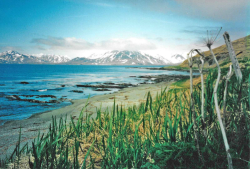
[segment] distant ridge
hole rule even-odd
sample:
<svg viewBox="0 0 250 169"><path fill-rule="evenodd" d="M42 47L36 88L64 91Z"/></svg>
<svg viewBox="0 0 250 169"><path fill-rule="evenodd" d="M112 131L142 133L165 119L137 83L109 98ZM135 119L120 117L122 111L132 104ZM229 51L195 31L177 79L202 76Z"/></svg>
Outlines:
<svg viewBox="0 0 250 169"><path fill-rule="evenodd" d="M167 59L162 56L158 55L154 57L150 55L146 54L142 54L141 52L137 51L130 51L126 50L122 51L115 50L108 52L107 52L103 54L93 54L88 57L89 58L83 57L77 57L73 59L70 60L70 59L64 56L58 55L44 55L38 56L21 54L15 51L9 51L1 53L0 54L0 64L58 64L81 65L170 65L180 63L184 60L184 57L180 55L174 55L169 59Z"/></svg>
<svg viewBox="0 0 250 169"><path fill-rule="evenodd" d="M0 54L0 64L52 64L65 63L69 61L70 61L70 59L64 56L56 55L42 55L39 57L31 55L29 55L21 54L15 51L9 51L1 53Z"/></svg>

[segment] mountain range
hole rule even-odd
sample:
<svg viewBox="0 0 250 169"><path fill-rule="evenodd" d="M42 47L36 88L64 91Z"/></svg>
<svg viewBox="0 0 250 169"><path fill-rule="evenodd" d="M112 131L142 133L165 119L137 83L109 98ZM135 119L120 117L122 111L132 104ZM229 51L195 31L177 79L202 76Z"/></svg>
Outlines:
<svg viewBox="0 0 250 169"><path fill-rule="evenodd" d="M93 54L88 57L77 57L73 59L70 59L64 56L58 55L42 55L38 56L34 55L29 55L21 54L15 51L9 51L0 53L0 64L60 64L81 65L168 65L177 64L182 62L186 59L182 56L177 54L172 56L168 59L164 58L164 57L159 55L153 56L147 54L143 54L138 51L127 51L129 50L121 51L115 50L113 51L107 52L101 55Z"/></svg>

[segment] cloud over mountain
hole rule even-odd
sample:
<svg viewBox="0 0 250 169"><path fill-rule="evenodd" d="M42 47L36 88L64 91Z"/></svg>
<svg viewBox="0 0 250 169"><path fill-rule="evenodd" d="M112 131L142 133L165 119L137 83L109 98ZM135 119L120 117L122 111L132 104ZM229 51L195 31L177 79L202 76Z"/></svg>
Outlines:
<svg viewBox="0 0 250 169"><path fill-rule="evenodd" d="M64 38L58 37L49 37L45 38L36 38L32 39L31 43L37 44L37 48L40 48L56 50L60 49L61 50L97 50L101 49L108 50L149 50L156 49L156 46L151 42L146 39L142 38L138 38L118 39L111 39L93 43L86 41L82 39L71 37Z"/></svg>

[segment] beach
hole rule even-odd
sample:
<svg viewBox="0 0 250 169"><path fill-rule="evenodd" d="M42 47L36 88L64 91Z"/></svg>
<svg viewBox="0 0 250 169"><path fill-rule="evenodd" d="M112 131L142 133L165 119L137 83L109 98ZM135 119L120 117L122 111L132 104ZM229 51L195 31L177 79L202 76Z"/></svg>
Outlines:
<svg viewBox="0 0 250 169"><path fill-rule="evenodd" d="M153 98L162 90L175 81L169 82L162 82L154 84L143 84L135 87L131 87L125 88L111 94L100 95L94 96L88 99L72 100L73 105L66 106L62 108L54 110L32 115L29 119L9 121L0 127L0 159L10 155L13 151L18 140L20 129L21 126L21 145L28 143L30 147L32 141L37 137L40 129L41 136L43 132L47 132L52 119L52 116L56 116L57 120L61 117L65 118L67 115L67 121L69 121L71 116L75 121L78 117L81 111L85 106L87 102L89 103L85 111L84 110L84 115L89 114L94 118L96 117L96 109L103 108L100 110L104 111L107 109L112 110L114 99L116 104L124 106L126 109L128 106L137 105L145 101L148 90L150 92Z"/></svg>

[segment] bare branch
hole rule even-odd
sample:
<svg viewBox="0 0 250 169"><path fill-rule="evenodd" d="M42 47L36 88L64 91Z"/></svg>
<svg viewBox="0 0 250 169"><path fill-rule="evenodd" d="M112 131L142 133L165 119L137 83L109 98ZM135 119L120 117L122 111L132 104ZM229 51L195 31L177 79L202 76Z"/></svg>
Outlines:
<svg viewBox="0 0 250 169"><path fill-rule="evenodd" d="M221 27L217 34L217 35L214 39L212 43L214 43L222 29L222 27Z"/></svg>
<svg viewBox="0 0 250 169"><path fill-rule="evenodd" d="M225 40L226 45L228 50L231 61L233 65L233 67L235 71L236 76L239 82L243 81L242 80L242 75L238 61L236 57L235 52L233 48L233 46L231 42L229 34L226 31L223 35L223 36Z"/></svg>
<svg viewBox="0 0 250 169"><path fill-rule="evenodd" d="M228 163L228 167L229 169L233 169L232 160L230 152L230 150L226 134L224 125L222 121L220 110L218 103L217 92L218 87L221 75L221 70L218 62L211 48L211 45L209 48L210 52L212 55L217 66L218 70L218 75L214 89L214 99L215 107L217 114L218 119L220 126L224 142L224 144L227 156Z"/></svg>

